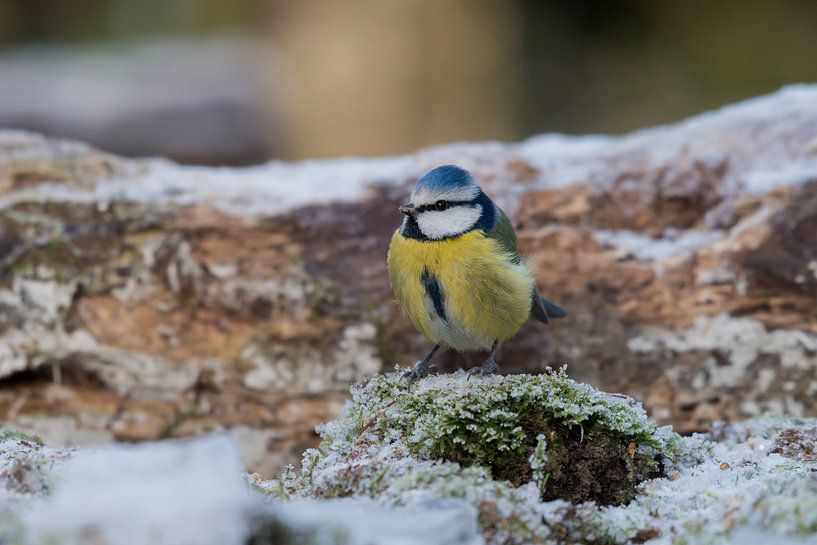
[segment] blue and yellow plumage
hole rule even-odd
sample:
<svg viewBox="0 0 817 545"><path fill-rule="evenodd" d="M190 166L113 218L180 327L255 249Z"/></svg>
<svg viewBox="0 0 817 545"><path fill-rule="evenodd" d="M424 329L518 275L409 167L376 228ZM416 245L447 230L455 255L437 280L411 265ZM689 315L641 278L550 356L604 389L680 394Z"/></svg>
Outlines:
<svg viewBox="0 0 817 545"><path fill-rule="evenodd" d="M479 187L468 172L458 167L447 165L432 170L418 181L412 193L412 202L399 208L405 216L401 227L393 234L388 253L389 278L398 305L417 329L437 346L406 375L410 380L427 374L432 368L429 360L441 345L460 351L491 349L491 355L482 366L472 369L471 373L488 374L497 370L494 353L498 344L514 335L531 315L546 323L549 317L563 317L567 313L559 307L541 298L530 270L517 251L515 233L507 217Z"/></svg>

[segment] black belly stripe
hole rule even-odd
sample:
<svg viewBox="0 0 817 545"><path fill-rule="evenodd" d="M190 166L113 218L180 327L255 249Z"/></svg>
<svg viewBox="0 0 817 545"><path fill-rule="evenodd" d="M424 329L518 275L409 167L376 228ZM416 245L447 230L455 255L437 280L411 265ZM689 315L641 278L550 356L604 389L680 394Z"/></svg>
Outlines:
<svg viewBox="0 0 817 545"><path fill-rule="evenodd" d="M436 313L444 322L447 320L444 303L444 294L436 278L430 274L427 268L424 268L423 272L420 277L420 282L424 287L426 292L431 299Z"/></svg>

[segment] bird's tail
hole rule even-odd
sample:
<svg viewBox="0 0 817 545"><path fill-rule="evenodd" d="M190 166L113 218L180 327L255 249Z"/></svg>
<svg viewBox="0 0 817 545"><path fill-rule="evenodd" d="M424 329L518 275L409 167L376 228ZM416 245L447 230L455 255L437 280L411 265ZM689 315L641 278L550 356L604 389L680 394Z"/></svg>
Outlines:
<svg viewBox="0 0 817 545"><path fill-rule="evenodd" d="M540 296L538 291L534 286L531 305L531 313L534 318L541 322L546 324L549 323L549 318L562 318L567 315L566 311L560 307L548 301Z"/></svg>
<svg viewBox="0 0 817 545"><path fill-rule="evenodd" d="M548 316L552 318L563 318L567 316L567 312L563 309L557 305L541 297L542 304Z"/></svg>

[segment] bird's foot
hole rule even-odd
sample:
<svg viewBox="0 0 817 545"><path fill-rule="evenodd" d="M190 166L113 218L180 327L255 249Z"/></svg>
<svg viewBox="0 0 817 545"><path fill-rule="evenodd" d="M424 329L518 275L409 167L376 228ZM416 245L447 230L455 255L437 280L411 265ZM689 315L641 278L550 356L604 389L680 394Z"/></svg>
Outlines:
<svg viewBox="0 0 817 545"><path fill-rule="evenodd" d="M493 357L489 357L481 366L477 366L470 369L467 373L467 379L470 379L471 376L486 376L494 374L498 371L499 367L495 361Z"/></svg>
<svg viewBox="0 0 817 545"><path fill-rule="evenodd" d="M438 369L436 365L430 363L430 361L426 359L422 359L417 363L413 369L403 374L402 379L407 381L409 385L413 382L432 373L436 373Z"/></svg>

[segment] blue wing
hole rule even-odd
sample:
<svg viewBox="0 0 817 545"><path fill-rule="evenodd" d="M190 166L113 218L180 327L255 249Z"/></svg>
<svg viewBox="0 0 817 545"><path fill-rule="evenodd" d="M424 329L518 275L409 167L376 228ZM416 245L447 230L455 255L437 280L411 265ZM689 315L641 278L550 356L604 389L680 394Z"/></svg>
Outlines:
<svg viewBox="0 0 817 545"><path fill-rule="evenodd" d="M517 248L517 240L513 226L509 219L500 208L496 205L497 219L494 225L486 234L489 238L497 240L504 250L510 254L514 263L519 263L522 259ZM531 312L532 316L541 322L548 323L550 318L562 318L566 316L567 312L557 305L543 298L539 292L537 286L534 284L531 297Z"/></svg>

